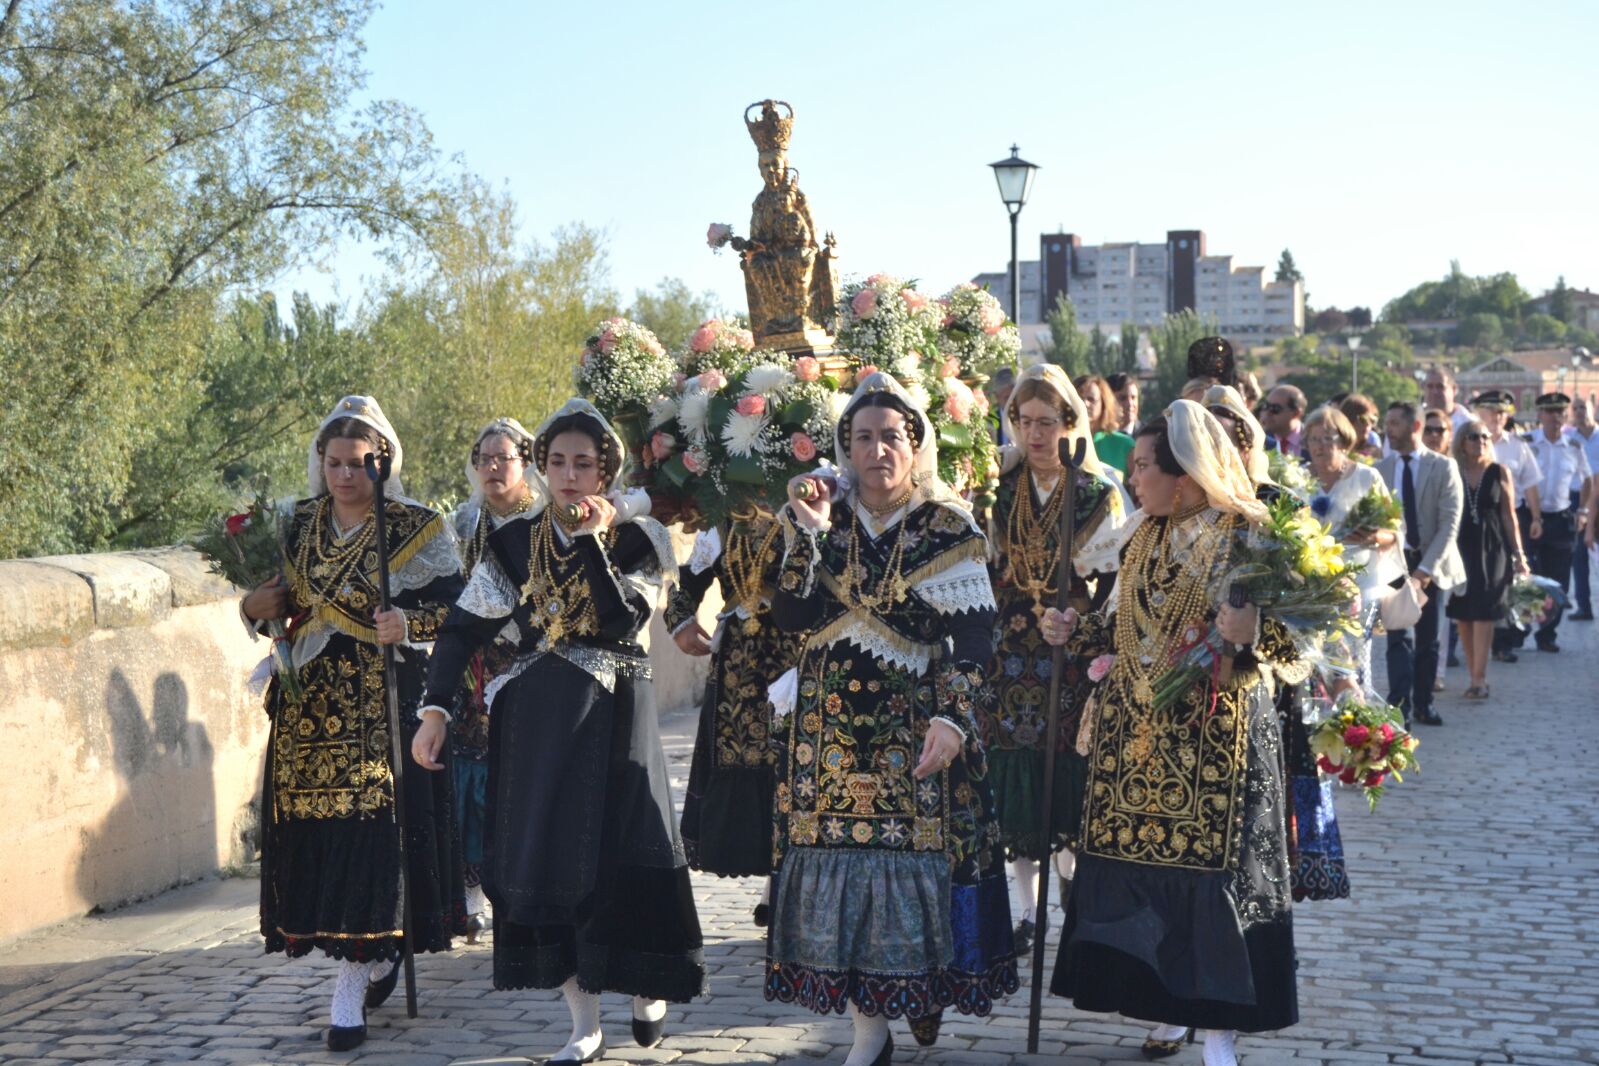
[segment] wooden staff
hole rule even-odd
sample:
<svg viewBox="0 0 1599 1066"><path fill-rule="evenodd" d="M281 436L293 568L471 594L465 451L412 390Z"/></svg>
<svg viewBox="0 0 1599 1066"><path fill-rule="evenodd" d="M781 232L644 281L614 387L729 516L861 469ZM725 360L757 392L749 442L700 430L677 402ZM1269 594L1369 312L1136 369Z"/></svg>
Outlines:
<svg viewBox="0 0 1599 1066"><path fill-rule="evenodd" d="M401 962L405 987L407 1017L416 1018L418 1013L413 950L413 919L412 896L409 884L406 841L407 827L404 798L404 753L401 736L395 649L392 644L383 644L386 713L391 740L394 817L398 836L399 884L402 918ZM386 526L384 486L391 475L392 457L386 451L381 457L369 451L364 458L365 473L375 485L374 515L379 577L380 609L386 612L391 608L389 559Z"/></svg>
<svg viewBox="0 0 1599 1066"><path fill-rule="evenodd" d="M1032 948L1032 982L1028 1032L1028 1052L1038 1054L1044 976L1045 930L1052 862L1056 753L1059 745L1061 680L1065 670L1065 646L1054 646L1052 653L1052 665L1049 690L1044 772L1043 814L1045 867L1039 879L1036 902L1037 927ZM1075 532L1075 480L1086 454L1086 440L1079 438L1059 441L1059 454L1063 469L1063 496L1058 528L1057 609L1064 613L1068 609L1071 580L1073 574L1072 555ZM1032 491L1024 477L1021 491Z"/></svg>

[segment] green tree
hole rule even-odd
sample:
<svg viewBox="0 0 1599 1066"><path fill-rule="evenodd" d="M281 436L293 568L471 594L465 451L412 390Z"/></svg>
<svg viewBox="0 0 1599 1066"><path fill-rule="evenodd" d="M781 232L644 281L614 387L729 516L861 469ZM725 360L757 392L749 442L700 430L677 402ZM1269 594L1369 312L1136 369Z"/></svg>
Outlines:
<svg viewBox="0 0 1599 1066"><path fill-rule="evenodd" d="M137 458L187 423L188 399L215 331L218 293L255 290L342 232L386 239L425 231L435 217L434 150L418 116L393 102L353 106L363 84L359 36L372 0L168 0L132 4L106 0L71 0L26 6L10 0L0 15L0 367L8 388L0 406L0 556L103 546L131 528L129 481Z"/></svg>
<svg viewBox="0 0 1599 1066"><path fill-rule="evenodd" d="M1201 317L1189 308L1164 317L1160 325L1151 331L1150 336L1155 352L1155 378L1150 384L1149 395L1141 401L1141 408L1150 411L1158 411L1174 400L1180 398L1183 386L1188 379L1187 351L1192 344L1203 337L1217 334L1219 329L1214 316Z"/></svg>
<svg viewBox="0 0 1599 1066"><path fill-rule="evenodd" d="M1119 363L1117 369L1123 373L1136 374L1139 369L1138 354L1140 333L1137 324L1132 321L1125 321L1121 324Z"/></svg>
<svg viewBox="0 0 1599 1066"><path fill-rule="evenodd" d="M1557 278L1557 283L1548 295L1549 309L1549 314L1563 323L1570 324L1574 315L1574 307L1571 291L1566 284L1563 274Z"/></svg>
<svg viewBox="0 0 1599 1066"><path fill-rule="evenodd" d="M1049 330L1050 341L1044 352L1046 360L1059 366L1073 379L1090 372L1089 359L1092 342L1077 328L1077 318L1074 306L1063 292L1057 296L1055 306L1046 319Z"/></svg>
<svg viewBox="0 0 1599 1066"><path fill-rule="evenodd" d="M1121 368L1121 349L1119 343L1114 343L1105 335L1100 327L1096 324L1089 334L1088 373L1105 376L1115 373Z"/></svg>
<svg viewBox="0 0 1599 1066"><path fill-rule="evenodd" d="M1274 280L1279 283L1297 281L1302 283L1305 279L1297 266L1290 250L1286 248L1281 253L1276 269Z"/></svg>
<svg viewBox="0 0 1599 1066"><path fill-rule="evenodd" d="M1351 390L1351 353L1348 349L1322 350L1319 338L1313 334L1297 338L1288 338L1277 343L1276 361L1289 369L1276 383L1295 385L1303 391L1311 408L1326 402L1332 395ZM1394 400L1414 400L1419 394L1419 388L1412 374L1402 367L1388 365L1391 361L1363 348L1359 350L1358 390L1373 399L1382 411Z"/></svg>
<svg viewBox="0 0 1599 1066"><path fill-rule="evenodd" d="M719 301L715 293L708 291L696 294L680 278L666 277L659 282L654 292L637 290L632 304L626 313L628 317L650 328L668 349L675 352L683 348L696 328L706 320L717 315Z"/></svg>
<svg viewBox="0 0 1599 1066"><path fill-rule="evenodd" d="M1549 314L1535 313L1526 317L1522 324L1523 335L1529 340L1540 343L1560 342L1567 334L1567 326L1563 321Z"/></svg>
<svg viewBox="0 0 1599 1066"><path fill-rule="evenodd" d="M1456 342L1461 346L1482 350L1494 350L1503 346L1505 339L1505 333L1501 319L1497 315L1487 312L1480 312L1469 315L1462 319L1456 328Z"/></svg>

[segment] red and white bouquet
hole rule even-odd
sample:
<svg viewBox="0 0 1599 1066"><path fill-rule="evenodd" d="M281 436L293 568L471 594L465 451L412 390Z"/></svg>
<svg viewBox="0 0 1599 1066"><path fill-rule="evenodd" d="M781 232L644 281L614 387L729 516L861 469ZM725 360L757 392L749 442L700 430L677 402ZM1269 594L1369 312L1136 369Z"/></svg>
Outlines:
<svg viewBox="0 0 1599 1066"><path fill-rule="evenodd" d="M1309 743L1320 770L1337 778L1342 784L1361 787L1373 812L1389 781L1402 782L1401 771L1420 770L1413 753L1420 742L1404 729L1401 710L1383 703L1368 703L1350 698L1340 703L1331 716L1319 724L1310 736Z"/></svg>

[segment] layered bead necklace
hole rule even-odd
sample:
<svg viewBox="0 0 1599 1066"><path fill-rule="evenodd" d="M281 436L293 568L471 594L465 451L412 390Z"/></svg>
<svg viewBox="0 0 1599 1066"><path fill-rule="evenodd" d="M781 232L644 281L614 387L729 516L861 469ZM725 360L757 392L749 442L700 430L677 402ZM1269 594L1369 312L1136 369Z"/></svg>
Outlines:
<svg viewBox="0 0 1599 1066"><path fill-rule="evenodd" d="M598 619L590 588L577 555L579 547L574 537L563 549L555 533L556 517L552 508L546 508L545 513L533 521L530 537L529 577L521 592L520 603L531 604L531 621L542 630L539 648L544 652L569 637L592 636L598 629Z"/></svg>
<svg viewBox="0 0 1599 1066"><path fill-rule="evenodd" d="M769 522L765 533L758 542L751 532L751 525L744 521L736 521L730 531L729 542L724 558L725 573L731 593L731 607L743 609L747 616L741 623L743 634L753 636L761 630L761 624L758 617L765 596L764 575L779 528L775 521Z"/></svg>
<svg viewBox="0 0 1599 1066"><path fill-rule="evenodd" d="M1057 554L1050 549L1049 538L1058 527L1065 496L1063 475L1057 482L1046 501L1041 515L1035 511L1034 496L1036 482L1032 471L1028 468L1021 478L1008 522L1006 551L1015 586L1033 598L1032 614L1041 619L1045 613L1056 570Z"/></svg>
<svg viewBox="0 0 1599 1066"><path fill-rule="evenodd" d="M357 610L367 607L366 596L351 586L349 579L358 569L375 538L375 524L368 519L353 534L342 537L337 534L330 519L332 497L324 497L316 504L308 533L301 538L295 561L302 587L296 590L306 608L313 609L340 594L344 595Z"/></svg>
<svg viewBox="0 0 1599 1066"><path fill-rule="evenodd" d="M907 521L902 519L898 527L896 538L875 593L864 592L869 576L861 557L861 543L869 535L858 513L851 508L852 527L842 589L846 605L870 611L893 606L905 597L909 587L903 576L904 543ZM914 487L908 486L903 495L881 508L862 502L862 506L880 521L908 505Z"/></svg>

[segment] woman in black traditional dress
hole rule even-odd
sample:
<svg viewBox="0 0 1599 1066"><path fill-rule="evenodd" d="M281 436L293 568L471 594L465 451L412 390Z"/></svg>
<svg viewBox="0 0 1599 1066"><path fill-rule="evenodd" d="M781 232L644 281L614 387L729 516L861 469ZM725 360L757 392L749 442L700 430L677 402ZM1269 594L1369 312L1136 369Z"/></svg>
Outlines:
<svg viewBox="0 0 1599 1066"><path fill-rule="evenodd" d="M919 1042L933 1043L943 1008L986 1016L994 999L1019 987L1005 880L974 709L982 697L994 615L984 539L967 507L936 475L936 440L927 418L892 377L875 371L860 384L838 425L836 448L845 479L799 478L790 484L786 552L772 613L779 627L807 634L797 665L773 686L779 766L776 800L775 865L765 996L825 1013L853 1012L856 1037L845 1066L887 1063L893 1054L888 1019L907 1017Z"/></svg>
<svg viewBox="0 0 1599 1066"><path fill-rule="evenodd" d="M764 876L771 872L774 757L769 743L770 713L767 690L795 661L798 637L775 626L769 612L783 553L782 531L774 516L752 510L699 535L680 583L669 598L665 619L679 648L689 655L712 655L682 814L682 835L690 867L723 877ZM711 583L719 581L724 605L713 634L707 634L694 615ZM769 884L755 910L755 925L766 926L769 906Z"/></svg>
<svg viewBox="0 0 1599 1066"><path fill-rule="evenodd" d="M1463 423L1456 433L1453 452L1462 476L1465 501L1456 543L1468 578L1464 586L1453 590L1444 613L1460 626L1460 641L1465 654L1470 680L1464 699L1489 699L1490 693L1486 673L1494 626L1503 622L1509 607L1509 592L1515 575L1529 573L1514 509L1515 492L1511 474L1504 465L1494 461L1493 439L1483 424L1475 418Z"/></svg>
<svg viewBox="0 0 1599 1066"><path fill-rule="evenodd" d="M1113 651L1115 658L1096 697L1082 849L1051 990L1085 1010L1112 1012L1168 1025L1207 1030L1204 1052L1206 1066L1235 1066L1234 1032L1280 1029L1298 1020L1279 726L1266 671L1286 683L1299 683L1307 672L1284 629L1252 607L1221 606L1239 535L1266 517L1251 482L1219 423L1198 404L1181 399L1138 431L1130 470L1141 505L1124 548L1113 615L1087 615L1072 634L1073 618L1051 609L1044 618L1045 638L1087 658ZM1213 618L1222 638L1239 648L1230 679L1196 685L1165 710L1155 707L1154 686L1175 651Z"/></svg>
<svg viewBox="0 0 1599 1066"><path fill-rule="evenodd" d="M1052 650L1043 642L1037 624L1046 607L1056 601L1059 517L1065 494L1058 446L1063 439L1085 441L1085 456L1075 489L1074 576L1069 598L1084 613L1104 602L1112 586L1125 510L1120 489L1104 471L1094 449L1085 404L1061 368L1045 363L1024 369L1003 409L1006 439L1015 442L1022 461L1001 477L990 522L994 555L989 567L998 611L987 675L994 698L979 716L997 818L1018 894L1015 945L1018 957L1030 951L1035 928L1048 929L1047 916L1034 916L1041 865L1054 852L1061 878L1061 908L1070 884L1071 851L1080 827L1086 762L1074 747L1088 678L1074 667L1063 680L1059 746L1056 753L1054 835L1047 845L1044 839L1043 792Z"/></svg>
<svg viewBox="0 0 1599 1066"><path fill-rule="evenodd" d="M267 950L297 957L317 949L340 961L327 1040L330 1050L352 1049L365 1039L365 1008L379 1006L394 988L402 939L399 911L399 840L396 832L382 645L396 645L402 741L413 731L426 668L425 649L462 587L455 541L441 515L400 495L401 445L374 398L352 395L340 401L317 430L309 454L309 497L294 504L286 539L286 581L266 584L247 595L242 612L253 622L292 617L292 659L303 695L293 701L275 680L266 694L272 725L263 800L261 926ZM459 861L452 849L450 777L405 773L406 848L415 952L447 951L461 889ZM373 516L375 490L362 465L367 455L387 453L393 462L384 500L393 608L380 612Z"/></svg>
<svg viewBox="0 0 1599 1066"><path fill-rule="evenodd" d="M488 535L484 554L439 635L412 755L431 770L445 739L448 706L473 653L512 623L518 632L516 661L489 686L489 832L482 875L494 913L494 984L499 989L561 988L572 1014L573 1036L551 1062L589 1062L604 1054L597 995L605 990L633 995L633 1037L651 1047L662 1038L665 1001L684 1002L703 991L705 975L700 928L674 818L646 658L637 642L663 581L676 576L670 541L663 527L645 516L618 522L616 503L604 494L622 475L623 443L591 404L571 399L535 435L535 504Z"/></svg>

